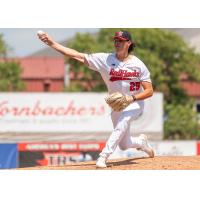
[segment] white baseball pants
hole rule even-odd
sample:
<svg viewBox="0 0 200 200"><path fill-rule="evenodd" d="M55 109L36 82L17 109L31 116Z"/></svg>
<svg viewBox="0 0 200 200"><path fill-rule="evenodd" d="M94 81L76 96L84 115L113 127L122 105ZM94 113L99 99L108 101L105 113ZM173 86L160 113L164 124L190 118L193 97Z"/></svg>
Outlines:
<svg viewBox="0 0 200 200"><path fill-rule="evenodd" d="M135 119L142 113L143 109L136 109L132 110L119 112L113 112L111 113L111 117L113 124L114 129L106 143L105 147L104 148L100 154L100 156L107 158L114 152L117 146L118 145L121 150L125 150L129 148L137 148L141 147L142 143L142 141L136 137L132 137L130 134L130 124L131 120Z"/></svg>

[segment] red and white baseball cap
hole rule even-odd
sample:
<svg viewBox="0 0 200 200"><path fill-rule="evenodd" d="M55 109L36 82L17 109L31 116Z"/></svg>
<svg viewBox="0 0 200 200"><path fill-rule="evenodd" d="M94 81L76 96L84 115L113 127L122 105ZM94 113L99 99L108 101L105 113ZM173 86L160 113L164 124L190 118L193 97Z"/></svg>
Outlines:
<svg viewBox="0 0 200 200"><path fill-rule="evenodd" d="M132 41L131 34L127 31L119 31L115 33L114 39L117 39L125 41Z"/></svg>

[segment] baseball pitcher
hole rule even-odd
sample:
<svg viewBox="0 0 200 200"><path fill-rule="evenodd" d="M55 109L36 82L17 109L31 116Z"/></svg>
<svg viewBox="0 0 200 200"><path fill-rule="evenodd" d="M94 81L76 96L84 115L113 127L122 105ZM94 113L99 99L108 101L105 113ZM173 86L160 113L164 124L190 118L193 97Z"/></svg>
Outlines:
<svg viewBox="0 0 200 200"><path fill-rule="evenodd" d="M100 154L96 164L97 167L103 168L107 167L106 162L108 158L115 150L118 145L121 150L125 150L129 148L135 148L138 150L144 151L150 158L154 157L154 152L147 139L146 135L142 134L138 137L132 137L130 134L130 124L131 120L136 119L143 112L144 106L144 99L151 97L153 94L153 89L150 77L150 72L142 61L135 56L130 54L135 47L135 44L129 32L122 30L123 31L116 32L113 39L115 49L115 53L104 53L86 54L63 46L54 41L47 33L40 31L38 33L39 39L52 48L66 56L85 64L87 67L100 73L108 89L109 96L104 99L111 108L112 110L111 116L113 125L113 131L108 139L104 148Z"/></svg>

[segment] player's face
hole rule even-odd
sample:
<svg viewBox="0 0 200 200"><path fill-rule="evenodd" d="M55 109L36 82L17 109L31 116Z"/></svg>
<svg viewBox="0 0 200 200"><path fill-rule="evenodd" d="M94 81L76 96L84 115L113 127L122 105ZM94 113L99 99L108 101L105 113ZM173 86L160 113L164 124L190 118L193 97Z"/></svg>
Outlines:
<svg viewBox="0 0 200 200"><path fill-rule="evenodd" d="M117 52L124 51L128 51L128 49L131 43L129 40L124 40L116 39L114 40L114 44L116 51Z"/></svg>

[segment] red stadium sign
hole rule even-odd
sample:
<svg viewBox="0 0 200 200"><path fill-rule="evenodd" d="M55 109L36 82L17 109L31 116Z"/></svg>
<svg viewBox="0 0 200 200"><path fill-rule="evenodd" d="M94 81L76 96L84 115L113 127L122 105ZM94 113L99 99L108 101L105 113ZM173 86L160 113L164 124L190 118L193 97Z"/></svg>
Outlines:
<svg viewBox="0 0 200 200"><path fill-rule="evenodd" d="M44 143L40 142L42 143L22 143L18 144L18 150L21 151L101 151L103 148L105 144L105 142L72 142L54 143Z"/></svg>
<svg viewBox="0 0 200 200"><path fill-rule="evenodd" d="M41 142L35 143L37 142L33 143L22 143L18 144L19 160L19 167L23 167L44 166L60 166L64 165L68 163L72 163L79 162L95 160L98 158L99 154L105 146L105 142Z"/></svg>

